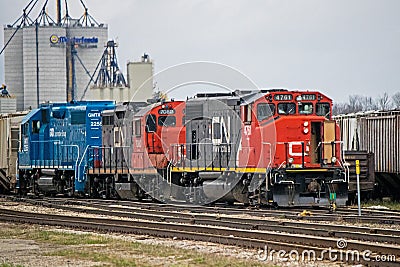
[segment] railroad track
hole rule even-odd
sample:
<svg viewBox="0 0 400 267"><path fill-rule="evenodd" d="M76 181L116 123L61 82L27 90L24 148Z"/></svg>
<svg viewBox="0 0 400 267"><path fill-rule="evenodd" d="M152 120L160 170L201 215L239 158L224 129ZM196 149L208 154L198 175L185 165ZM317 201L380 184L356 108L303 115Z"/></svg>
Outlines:
<svg viewBox="0 0 400 267"><path fill-rule="evenodd" d="M222 214L213 214L192 213L172 210L168 211L143 208L126 207L82 202L74 203L76 206L70 206L63 203L58 204L44 201L27 201L44 206L70 211L96 215L101 215L121 217L154 221L176 223L186 223L204 225L210 225L224 227L232 227L240 229L245 229L266 230L284 232L295 234L306 234L331 237L363 240L373 242L385 242L400 245L400 230L340 225L321 224L303 221L301 222L276 220L276 219L267 217L257 218L245 217L235 217ZM79 206L91 207L89 208L76 207L77 203ZM69 200L67 203L71 204Z"/></svg>
<svg viewBox="0 0 400 267"><path fill-rule="evenodd" d="M263 249L267 247L276 251L281 250L290 251L295 249L299 253L306 251L312 250L328 260L328 255L324 255L323 251L333 249L337 251L337 238L312 236L303 234L297 235L269 231L251 230L205 226L186 224L180 224L164 222L144 221L136 221L117 219L94 218L46 214L14 211L7 209L0 209L0 221L58 226L97 231L113 232L144 235L148 235L178 239L189 239L193 240L211 242L228 245L233 245L250 248ZM386 244L363 242L356 240L347 240L345 249L342 253L349 251L361 251L359 252L371 251L370 259L374 260L379 255L383 253L400 257L400 247ZM359 262L368 263L372 263L361 258ZM400 262L387 262L391 265L399 264Z"/></svg>
<svg viewBox="0 0 400 267"><path fill-rule="evenodd" d="M371 257L377 257L382 254L387 255L393 255L400 260L400 230L341 225L319 224L313 222L288 220L280 221L275 218L263 217L258 218L252 217L243 218L230 214L203 214L196 209L196 213L184 212L180 209L172 210L157 208L166 206L153 204L138 207L134 205L121 206L121 202L111 202L75 200L34 200L24 199L30 203L75 212L98 215L116 216L120 219L112 219L63 216L22 212L0 209L0 220L24 223L37 223L95 230L131 233L205 241L262 249L266 246L270 249L289 251L295 249L300 253L306 250L312 250L318 253L329 248L337 249L337 240L346 240L347 244L345 252L351 250L364 251L369 250L374 252ZM385 265L389 264L394 266L400 262L385 262Z"/></svg>
<svg viewBox="0 0 400 267"><path fill-rule="evenodd" d="M400 212L390 211L378 211L363 209L363 217L358 217L356 209L342 209L330 214L329 210L319 209L312 209L308 211L311 216L298 216L304 209L283 209L279 210L273 209L251 209L243 207L205 206L163 204L147 202L136 202L112 200L84 199L86 200L72 199L61 199L57 198L37 199L17 198L11 197L17 201L22 201L41 205L63 205L67 204L81 206L93 207L101 209L109 209L110 205L114 205L112 210L129 212L133 209L143 209L157 211L175 211L179 212L190 211L194 211L197 213L235 215L242 215L244 214L257 217L273 217L281 219L289 219L296 220L305 219L309 221L321 222L323 221L332 222L364 223L382 225L400 225Z"/></svg>

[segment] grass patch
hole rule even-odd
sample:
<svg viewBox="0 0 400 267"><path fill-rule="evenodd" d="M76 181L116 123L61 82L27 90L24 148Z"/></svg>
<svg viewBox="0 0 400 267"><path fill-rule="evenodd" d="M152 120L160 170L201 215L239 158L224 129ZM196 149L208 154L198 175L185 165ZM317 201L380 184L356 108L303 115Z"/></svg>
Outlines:
<svg viewBox="0 0 400 267"><path fill-rule="evenodd" d="M214 266L220 267L231 266L266 266L265 264L252 260L239 259L216 254L202 253L194 250L184 249L160 245L153 245L136 242L131 242L104 236L92 234L73 234L44 230L43 227L10 225L10 227L0 227L0 239L17 239L34 240L41 246L51 247L45 251L40 252L42 256L51 257L62 257L72 261L89 261L96 262L100 266L106 265L119 267L130 266ZM2 264L0 267L17 267L11 264Z"/></svg>
<svg viewBox="0 0 400 267"><path fill-rule="evenodd" d="M4 229L2 227L0 230L0 235L2 239L11 238L25 239L29 239L34 240L40 242L46 242L59 245L79 245L100 244L104 244L108 242L106 238L89 234L71 234L60 232L41 230L37 228L32 229L28 230L15 227Z"/></svg>
<svg viewBox="0 0 400 267"><path fill-rule="evenodd" d="M370 200L362 204L362 207L380 206L383 206L388 208L391 210L399 210L400 212L400 202L394 201L390 201L374 200Z"/></svg>

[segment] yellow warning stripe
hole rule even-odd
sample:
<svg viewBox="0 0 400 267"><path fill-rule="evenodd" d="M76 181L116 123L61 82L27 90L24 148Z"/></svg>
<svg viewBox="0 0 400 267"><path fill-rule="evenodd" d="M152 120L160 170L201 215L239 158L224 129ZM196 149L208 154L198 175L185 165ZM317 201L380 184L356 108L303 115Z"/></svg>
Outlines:
<svg viewBox="0 0 400 267"><path fill-rule="evenodd" d="M325 168L312 169L308 169L308 168L306 169L286 169L286 172L325 172L329 170Z"/></svg>
<svg viewBox="0 0 400 267"><path fill-rule="evenodd" d="M190 172L209 171L219 172L230 171L240 173L266 173L267 168L240 168L242 167L234 168L229 168L209 167L205 167L207 168L201 167L172 167L171 170L173 172Z"/></svg>

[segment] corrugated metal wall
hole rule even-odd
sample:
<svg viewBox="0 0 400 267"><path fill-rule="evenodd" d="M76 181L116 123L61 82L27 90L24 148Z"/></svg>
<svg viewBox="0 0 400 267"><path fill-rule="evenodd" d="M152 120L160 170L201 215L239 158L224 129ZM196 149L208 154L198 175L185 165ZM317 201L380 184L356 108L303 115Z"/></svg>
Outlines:
<svg viewBox="0 0 400 267"><path fill-rule="evenodd" d="M23 111L25 112L20 112L0 115L0 169L5 169L9 168L8 159L11 159L11 153L15 152L14 158L16 159L16 155L18 144L19 132L19 127L22 120L28 113L28 111Z"/></svg>
<svg viewBox="0 0 400 267"><path fill-rule="evenodd" d="M7 47L4 54L4 67L5 65L4 74L5 82L10 94L16 97L17 101L17 110L24 110L24 88L23 65L23 31L19 30L15 35ZM5 42L10 39L11 35L15 32L15 28L11 27L4 27L4 38Z"/></svg>
<svg viewBox="0 0 400 267"><path fill-rule="evenodd" d="M384 111L343 115L339 115L335 117L341 128L341 134L345 150L364 150L375 153L375 171L400 174L400 110L396 110L394 111ZM358 138L359 146L354 146Z"/></svg>
<svg viewBox="0 0 400 267"><path fill-rule="evenodd" d="M0 118L0 169L8 169L8 152L7 152L9 145L8 143L10 131L9 129L10 127L10 119Z"/></svg>
<svg viewBox="0 0 400 267"><path fill-rule="evenodd" d="M66 96L66 52L65 48L55 47L50 47L50 36L54 34L60 36L65 35L65 29L55 26L41 26L38 30L39 52L39 104L46 101L59 102L65 102ZM24 55L23 62L24 96L24 109L35 108L37 107L37 90L36 67L36 35L35 26L29 26L24 28L23 29L23 51Z"/></svg>
<svg viewBox="0 0 400 267"><path fill-rule="evenodd" d="M94 37L98 38L98 43L94 44L94 47L86 48L77 46L76 48L77 54L82 61L85 67L90 73L92 75L103 54L104 49L106 44L108 40L108 27L109 26L105 25L101 27L91 27L77 26L68 28L67 31L68 36L72 38L75 37L79 38L81 37L90 38ZM77 59L75 61L76 84L77 88L76 87L75 97L79 100L83 94L84 90L89 82L90 78L83 67ZM87 92L88 99L90 99L90 89Z"/></svg>

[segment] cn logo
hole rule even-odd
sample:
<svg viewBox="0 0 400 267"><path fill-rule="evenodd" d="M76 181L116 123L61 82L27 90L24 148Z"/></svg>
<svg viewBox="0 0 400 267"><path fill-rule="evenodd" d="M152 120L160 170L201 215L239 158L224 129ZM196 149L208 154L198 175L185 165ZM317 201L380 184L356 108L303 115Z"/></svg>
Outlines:
<svg viewBox="0 0 400 267"><path fill-rule="evenodd" d="M297 157L301 157L302 155L302 153L300 152L301 153L297 153L293 152L293 146L302 146L302 142L289 142L289 150L288 152L290 156ZM301 151L301 147L300 150Z"/></svg>

